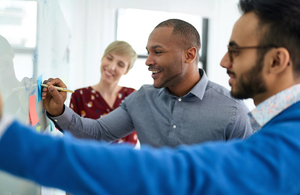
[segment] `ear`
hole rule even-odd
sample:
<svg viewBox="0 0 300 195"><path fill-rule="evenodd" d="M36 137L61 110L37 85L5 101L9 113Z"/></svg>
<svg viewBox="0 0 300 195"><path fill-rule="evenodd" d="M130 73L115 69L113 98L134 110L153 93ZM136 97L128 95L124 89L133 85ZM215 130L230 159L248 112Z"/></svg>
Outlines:
<svg viewBox="0 0 300 195"><path fill-rule="evenodd" d="M277 48L272 52L270 58L271 56L268 66L268 73L274 74L278 74L283 72L284 71L290 66L291 66L290 56L288 51L286 48L280 47L281 48Z"/></svg>
<svg viewBox="0 0 300 195"><path fill-rule="evenodd" d="M197 53L197 49L194 47L192 47L188 49L185 51L185 61L186 63L190 63L195 60L196 60Z"/></svg>

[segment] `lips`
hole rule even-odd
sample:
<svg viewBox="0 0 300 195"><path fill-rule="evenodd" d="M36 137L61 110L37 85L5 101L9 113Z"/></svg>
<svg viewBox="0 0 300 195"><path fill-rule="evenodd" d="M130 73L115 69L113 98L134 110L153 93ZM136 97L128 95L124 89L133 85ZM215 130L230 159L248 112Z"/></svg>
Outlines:
<svg viewBox="0 0 300 195"><path fill-rule="evenodd" d="M152 77L153 79L157 79L161 73L162 72L158 72L156 73L152 73Z"/></svg>
<svg viewBox="0 0 300 195"><path fill-rule="evenodd" d="M152 72L152 78L154 79L158 78L161 73L161 71L156 69L157 70L150 69L148 70Z"/></svg>
<svg viewBox="0 0 300 195"><path fill-rule="evenodd" d="M108 77L112 77L115 76L111 73L107 71L104 71L105 75L107 75Z"/></svg>
<svg viewBox="0 0 300 195"><path fill-rule="evenodd" d="M228 82L229 82L229 86L230 85L233 83L231 82L235 82L234 81L236 77L235 78L235 73L230 71L227 71L227 73L230 78Z"/></svg>

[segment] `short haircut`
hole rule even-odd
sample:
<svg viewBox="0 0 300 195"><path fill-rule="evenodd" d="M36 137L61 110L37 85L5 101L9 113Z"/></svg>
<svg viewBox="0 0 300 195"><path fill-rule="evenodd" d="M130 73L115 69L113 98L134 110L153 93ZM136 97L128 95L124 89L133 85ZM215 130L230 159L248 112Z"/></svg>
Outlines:
<svg viewBox="0 0 300 195"><path fill-rule="evenodd" d="M111 54L113 53L117 55L124 56L128 57L130 60L128 68L129 71L133 66L137 58L137 55L135 51L130 44L124 41L114 41L106 48L102 58L103 59L106 55Z"/></svg>
<svg viewBox="0 0 300 195"><path fill-rule="evenodd" d="M201 45L200 40L200 36L196 28L192 25L187 22L184 21L179 19L170 19L165 21L164 21L157 25L155 28L162 27L173 27L172 35L179 36L180 38L181 39L177 41L180 43L181 43L184 49L188 49L192 47L195 47L197 50L197 54L196 59L198 63L199 57L199 52Z"/></svg>
<svg viewBox="0 0 300 195"><path fill-rule="evenodd" d="M290 57L293 63L293 69L295 74L300 75L300 10L300 0L239 0L239 7L243 15L249 12L255 13L259 19L259 27L262 31L262 36L260 42L260 46L275 45L279 47L283 47L287 49L290 55Z"/></svg>

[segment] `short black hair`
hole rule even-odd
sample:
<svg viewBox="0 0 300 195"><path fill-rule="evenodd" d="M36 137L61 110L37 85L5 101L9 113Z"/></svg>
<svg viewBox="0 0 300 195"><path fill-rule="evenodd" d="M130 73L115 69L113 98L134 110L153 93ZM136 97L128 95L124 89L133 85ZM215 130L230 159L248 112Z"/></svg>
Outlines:
<svg viewBox="0 0 300 195"><path fill-rule="evenodd" d="M294 72L299 76L300 74L300 0L239 0L239 8L243 15L244 14L251 12L255 13L259 19L259 28L264 29L263 34L260 41L260 45L275 45L279 47L283 47L287 49L290 55L293 65Z"/></svg>
<svg viewBox="0 0 300 195"><path fill-rule="evenodd" d="M194 26L187 22L179 19L169 19L167 20L162 22L158 24L155 28L162 27L173 27L173 31L172 34L176 36L179 35L181 39L177 41L179 41L182 45L183 44L184 49L188 49L192 47L196 47L197 49L197 54L196 59L198 63L199 57L199 52L201 45L200 40L200 36L197 30Z"/></svg>

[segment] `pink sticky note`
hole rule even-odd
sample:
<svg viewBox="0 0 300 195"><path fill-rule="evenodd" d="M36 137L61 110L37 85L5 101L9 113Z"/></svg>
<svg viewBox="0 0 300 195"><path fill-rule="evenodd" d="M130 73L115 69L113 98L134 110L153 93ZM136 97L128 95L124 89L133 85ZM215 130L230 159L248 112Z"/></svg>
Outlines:
<svg viewBox="0 0 300 195"><path fill-rule="evenodd" d="M29 114L32 125L32 126L36 125L39 121L36 111L35 104L35 95L33 95L29 97Z"/></svg>

